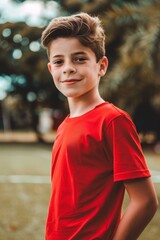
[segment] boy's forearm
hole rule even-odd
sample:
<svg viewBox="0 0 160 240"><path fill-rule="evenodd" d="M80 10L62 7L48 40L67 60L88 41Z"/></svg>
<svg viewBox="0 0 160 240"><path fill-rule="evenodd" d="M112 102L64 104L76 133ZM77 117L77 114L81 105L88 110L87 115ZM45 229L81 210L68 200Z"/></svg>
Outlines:
<svg viewBox="0 0 160 240"><path fill-rule="evenodd" d="M150 201L136 201L138 202L132 201L134 202L131 201L122 218L117 229L115 234L113 238L113 240L137 240L140 235L150 221L154 215L157 209L157 203L151 199Z"/></svg>

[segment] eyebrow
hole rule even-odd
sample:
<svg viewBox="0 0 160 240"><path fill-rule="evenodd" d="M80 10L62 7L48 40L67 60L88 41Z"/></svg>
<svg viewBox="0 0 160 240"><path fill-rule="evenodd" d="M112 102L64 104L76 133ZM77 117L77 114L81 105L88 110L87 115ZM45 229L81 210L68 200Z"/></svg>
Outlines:
<svg viewBox="0 0 160 240"><path fill-rule="evenodd" d="M83 51L77 51L79 52L75 52L70 55L74 55L72 56L80 55L87 55L87 53ZM57 54L59 55L54 55L53 58L57 58L62 57L65 55Z"/></svg>
<svg viewBox="0 0 160 240"><path fill-rule="evenodd" d="M78 51L80 52L76 52L71 55L87 55L87 53L83 51Z"/></svg>

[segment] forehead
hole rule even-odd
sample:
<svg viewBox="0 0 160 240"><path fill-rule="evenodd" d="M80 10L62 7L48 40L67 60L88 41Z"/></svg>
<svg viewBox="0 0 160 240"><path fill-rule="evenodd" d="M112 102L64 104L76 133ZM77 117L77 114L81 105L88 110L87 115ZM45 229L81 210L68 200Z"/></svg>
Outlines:
<svg viewBox="0 0 160 240"><path fill-rule="evenodd" d="M80 41L76 38L58 38L54 40L50 43L49 50L51 58L52 57L56 55L62 55L73 54L77 52L83 52L85 54L94 54L92 50L89 48L80 43Z"/></svg>

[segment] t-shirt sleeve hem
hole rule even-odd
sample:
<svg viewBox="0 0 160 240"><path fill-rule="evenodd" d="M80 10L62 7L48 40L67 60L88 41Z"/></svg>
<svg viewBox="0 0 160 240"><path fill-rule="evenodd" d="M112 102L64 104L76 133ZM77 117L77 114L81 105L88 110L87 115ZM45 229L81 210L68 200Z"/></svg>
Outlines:
<svg viewBox="0 0 160 240"><path fill-rule="evenodd" d="M114 175L114 182L122 181L127 180L142 178L150 177L151 175L149 171L150 170L145 169L147 170L143 170L139 171L141 170L130 172L128 172L118 173Z"/></svg>

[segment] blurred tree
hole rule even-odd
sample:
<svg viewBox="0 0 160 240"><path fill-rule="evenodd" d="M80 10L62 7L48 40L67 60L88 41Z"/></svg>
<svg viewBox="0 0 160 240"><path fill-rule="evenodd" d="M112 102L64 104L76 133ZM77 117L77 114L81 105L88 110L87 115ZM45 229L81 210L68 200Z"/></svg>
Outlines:
<svg viewBox="0 0 160 240"><path fill-rule="evenodd" d="M155 140L160 141L160 82L160 34L160 1L139 1L139 5L125 4L120 7L114 6L113 5L111 11L106 11L106 15L102 17L106 32L107 37L106 48L110 63L109 71L101 83L101 89L105 98L108 99L120 107L128 111L132 116L136 124L138 131L144 132L151 131L157 135Z"/></svg>
<svg viewBox="0 0 160 240"><path fill-rule="evenodd" d="M28 123L37 131L38 114L38 109L45 107L57 109L58 108L64 109L64 102L61 95L54 86L50 75L47 68L47 56L44 50L41 45L40 40L41 35L43 28L33 27L29 26L22 22L10 23L8 22L0 25L0 52L1 50L0 59L0 74L1 78L0 81L4 80L9 82L10 84L7 90L8 94L12 96L12 100L16 98L20 103L15 106L23 106L26 112L23 110L26 114L30 113L31 119ZM18 122L24 122L24 124L19 124L19 128L27 128L29 127L25 120L27 120L22 115L15 114L11 114L18 118L14 122L14 127L18 127ZM12 108L12 104L9 105L4 103L2 109L4 110L6 105L10 107L10 111L14 110L17 114L16 108ZM7 104L8 102L7 98L6 100ZM22 112L22 107L21 108L21 114ZM18 120L19 116L21 119Z"/></svg>
<svg viewBox="0 0 160 240"><path fill-rule="evenodd" d="M90 14L99 15L101 16L112 7L113 3L114 4L119 6L126 2L130 2L135 3L137 2L137 0L133 1L135 0L59 0L60 5L71 14L71 13L80 12L78 11L85 12L86 12Z"/></svg>
<svg viewBox="0 0 160 240"><path fill-rule="evenodd" d="M160 78L159 80L160 72L160 10L160 0L139 0L135 1L115 0L111 1L101 0L59 0L60 4L70 13L82 11L95 15L99 15L102 21L106 34L106 53L109 59L109 65L108 72L101 82L100 87L101 92L104 98L114 103L131 114L137 126L139 131L152 131L157 132L159 140L160 138Z"/></svg>
<svg viewBox="0 0 160 240"><path fill-rule="evenodd" d="M78 11L82 11L97 15L98 14L102 20L106 34L106 53L109 59L110 64L109 65L108 73L101 83L101 90L103 95L106 99L110 99L121 107L124 108L132 114L135 110L137 105L144 100L144 96L146 96L147 101L151 101L151 105L158 104L157 99L160 93L159 90L160 85L159 76L160 70L159 66L160 62L160 15L159 11L160 7L160 2L157 0L139 0L135 1L131 0L100 0L59 0L62 7L70 13L74 13ZM159 106L160 108L160 100L159 102Z"/></svg>
<svg viewBox="0 0 160 240"><path fill-rule="evenodd" d="M42 30L41 28L33 27L29 26L24 23L16 22L18 23L7 23L0 25L1 39L0 49L1 53L0 58L0 64L1 66L0 71L0 75L4 74L9 75L15 74L16 75L24 75L26 80L25 89L22 85L22 88L18 82L16 86L16 80L14 80L14 88L16 92L22 93L24 98L25 98L28 92L31 91L35 92L37 98L42 97L44 102L46 102L46 104L53 105L54 103L48 99L48 95L50 94L54 96L56 102L57 92L53 86L52 81L48 81L48 79L51 79L50 75L47 69L47 57L44 51L41 46L40 42L40 38ZM42 96L37 95L44 91L44 95L46 94L45 91L47 91L47 96Z"/></svg>
<svg viewBox="0 0 160 240"><path fill-rule="evenodd" d="M148 105L151 110L152 114L155 113L157 118L160 120L160 82L159 78L160 72L160 13L159 15L160 4L159 0L68 0L58 0L58 2L63 9L62 15L70 14L82 11L95 15L99 15L102 20L106 35L106 53L109 59L109 65L108 72L101 82L100 89L104 98L114 103L118 106L128 111L133 116L139 116L145 119L141 114L139 109L144 109ZM27 91L35 92L37 97L41 95L43 103L64 108L65 104L63 96L59 94L49 79L50 77L46 66L47 60L46 55L41 47L37 51L33 50L38 48L39 41L42 29L30 27L22 23L7 23L0 26L0 30L3 34L2 39L0 61L1 67L0 74L23 74L27 80L27 88L26 93L22 95L27 97ZM12 30L9 35L6 29ZM135 117L135 120L138 126L138 118ZM154 123L149 121L149 125ZM48 1L43 0L44 4Z"/></svg>
<svg viewBox="0 0 160 240"><path fill-rule="evenodd" d="M160 2L156 1L150 1L150 5L141 4L137 5L132 5L126 4L121 7L113 6L112 10L108 11L103 19L107 37L106 49L108 50L112 65L105 79L102 83L103 91L117 103L122 107L126 109L132 114L135 110L137 105L145 99L145 101L149 101L152 105L158 104L157 98L160 93L160 84L159 77L160 71L159 67L160 61L160 16L159 12L160 6ZM160 106L160 100L159 102L159 108Z"/></svg>

